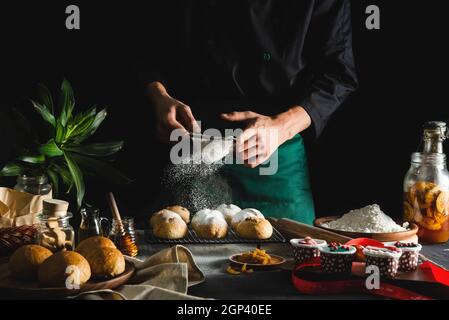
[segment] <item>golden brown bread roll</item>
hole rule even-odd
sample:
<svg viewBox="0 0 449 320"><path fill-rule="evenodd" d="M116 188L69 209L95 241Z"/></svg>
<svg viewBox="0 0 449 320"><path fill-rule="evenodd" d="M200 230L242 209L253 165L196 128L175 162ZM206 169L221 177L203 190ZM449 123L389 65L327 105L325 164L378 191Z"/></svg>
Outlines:
<svg viewBox="0 0 449 320"><path fill-rule="evenodd" d="M248 218L259 218L264 219L263 215L259 210L251 208L249 208L241 211L234 215L231 219L231 227L235 230L240 222L241 222Z"/></svg>
<svg viewBox="0 0 449 320"><path fill-rule="evenodd" d="M38 270L41 264L49 257L53 254L50 250L38 245L24 245L16 250L11 257L9 261L9 269L12 276L17 279L26 280L30 280L37 279Z"/></svg>
<svg viewBox="0 0 449 320"><path fill-rule="evenodd" d="M157 237L163 239L180 239L185 237L188 231L187 225L182 218L178 214L168 210L163 209L159 212L154 214L150 221L153 230L153 234Z"/></svg>
<svg viewBox="0 0 449 320"><path fill-rule="evenodd" d="M195 214L192 220L192 226L196 233L200 238L211 239L220 239L226 237L228 230L228 226L226 221L221 212L215 210L205 209L200 211Z"/></svg>
<svg viewBox="0 0 449 320"><path fill-rule="evenodd" d="M57 253L46 259L39 269L38 276L39 284L44 287L65 287L69 277L77 283L75 284L81 285L87 282L91 276L91 272L90 265L84 257L78 253L73 251L63 251ZM77 270L76 272L73 268Z"/></svg>
<svg viewBox="0 0 449 320"><path fill-rule="evenodd" d="M245 239L258 240L268 239L272 236L273 230L271 223L265 219L254 217L249 217L244 220L237 225L236 231L237 235Z"/></svg>
<svg viewBox="0 0 449 320"><path fill-rule="evenodd" d="M182 206L177 205L175 206L170 206L166 208L168 210L177 213L184 221L187 225L190 221L190 211Z"/></svg>
<svg viewBox="0 0 449 320"><path fill-rule="evenodd" d="M96 278L108 278L117 276L121 274L125 271L125 260L123 254L119 250L115 248L105 247L98 247L89 251L85 256L91 268L92 276Z"/></svg>
<svg viewBox="0 0 449 320"><path fill-rule="evenodd" d="M80 242L75 251L86 257L89 252L97 248L102 247L116 248L115 244L109 239L105 237L98 236L94 236L89 238L88 238Z"/></svg>

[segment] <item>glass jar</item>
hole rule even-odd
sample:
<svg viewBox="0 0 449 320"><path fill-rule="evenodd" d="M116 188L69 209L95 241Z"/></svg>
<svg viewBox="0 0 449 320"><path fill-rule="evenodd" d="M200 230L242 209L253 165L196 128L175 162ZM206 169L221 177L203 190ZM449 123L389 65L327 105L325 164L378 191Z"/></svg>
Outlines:
<svg viewBox="0 0 449 320"><path fill-rule="evenodd" d="M404 220L410 222L416 223L419 227L418 236L421 241L428 243L446 243L449 239L449 174L446 164L446 157L444 153L414 153L412 156L411 166L405 178L403 187L404 195Z"/></svg>
<svg viewBox="0 0 449 320"><path fill-rule="evenodd" d="M32 194L37 195L48 195L52 191L52 187L48 182L47 176L30 176L22 175L17 177L17 183L14 188L15 190Z"/></svg>
<svg viewBox="0 0 449 320"><path fill-rule="evenodd" d="M38 215L39 221L39 225L37 235L37 243L53 252L63 251L68 250L74 250L75 239L75 235L74 228L70 225L69 220L72 216L71 212L67 212L67 214L61 217L48 216L43 214Z"/></svg>
<svg viewBox="0 0 449 320"><path fill-rule="evenodd" d="M134 219L131 217L122 217L121 221L113 220L111 230L109 234L109 237L123 254L133 257L138 256L137 237L137 232L136 234Z"/></svg>

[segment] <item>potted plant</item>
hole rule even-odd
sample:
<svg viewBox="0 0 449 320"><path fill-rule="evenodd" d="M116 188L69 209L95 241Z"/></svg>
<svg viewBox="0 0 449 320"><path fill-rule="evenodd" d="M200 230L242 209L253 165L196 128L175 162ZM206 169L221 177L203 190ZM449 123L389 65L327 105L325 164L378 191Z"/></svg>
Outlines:
<svg viewBox="0 0 449 320"><path fill-rule="evenodd" d="M72 87L68 81L64 79L61 87L60 102L57 107L49 90L43 85L39 85L39 101L31 100L31 103L47 125L48 130L44 142L39 142L26 122L26 118L15 110L15 126L20 127L22 132L27 132L27 137L22 144L16 146L16 155L14 159L3 167L0 172L0 176L14 176L29 175L38 177L45 176L50 180L54 195L58 195L62 185L66 193L70 193L75 188L78 207L82 206L86 188L84 180L85 174L107 179L118 184L128 183L129 179L114 168L106 159L115 154L123 148L123 141L95 143L89 143L88 140L98 129L107 116L106 108L98 111L95 105L84 112L75 113L75 101Z"/></svg>

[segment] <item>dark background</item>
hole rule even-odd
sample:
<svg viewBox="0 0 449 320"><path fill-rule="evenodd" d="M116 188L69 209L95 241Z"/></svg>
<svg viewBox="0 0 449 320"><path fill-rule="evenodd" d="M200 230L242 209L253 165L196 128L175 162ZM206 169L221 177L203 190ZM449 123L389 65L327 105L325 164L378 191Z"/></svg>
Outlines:
<svg viewBox="0 0 449 320"><path fill-rule="evenodd" d="M403 178L409 166L410 154L419 148L421 125L428 120L449 120L449 110L446 105L447 88L446 83L448 49L444 43L447 15L443 1L375 1L353 0L354 48L360 84L360 88L333 117L322 136L309 147L309 158L317 215L340 214L352 209L377 202L391 216L401 216ZM27 100L35 94L36 84L43 82L56 93L63 77L68 78L74 87L78 108L82 109L94 104L108 107L109 115L96 137L99 141L125 139L127 145L116 161L120 169L135 179L134 185L115 190L123 213L144 217L161 205L160 174L168 151L154 141L152 115L135 72L138 61L150 56L152 51L160 49L155 36L176 25L176 21L159 14L157 1L37 1L33 2L16 1L12 4L3 3L0 8L0 104L2 108L16 106L39 122ZM65 28L65 7L70 4L78 4L81 10L81 31L70 31ZM381 8L381 30L368 31L365 27L365 7L375 3ZM89 202L100 207L104 206L104 193L110 188L90 180L87 186L87 198ZM2 131L8 132L8 122L4 116L0 123ZM4 147L0 154L2 160L8 157L8 148ZM14 139L5 132L2 141ZM2 184L12 183L7 180Z"/></svg>

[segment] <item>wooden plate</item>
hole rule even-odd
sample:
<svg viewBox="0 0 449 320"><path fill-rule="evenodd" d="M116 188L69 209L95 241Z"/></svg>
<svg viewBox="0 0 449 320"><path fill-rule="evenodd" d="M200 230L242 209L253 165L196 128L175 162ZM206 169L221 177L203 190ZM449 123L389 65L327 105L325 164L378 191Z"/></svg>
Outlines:
<svg viewBox="0 0 449 320"><path fill-rule="evenodd" d="M357 232L341 231L324 227L321 225L341 218L340 216L331 216L327 217L319 218L314 221L314 225L325 230L340 234L346 236L353 238L368 238L383 242L392 241L405 241L411 239L417 235L418 230L418 226L414 223L410 223L410 229L406 231L399 232L385 233L361 233Z"/></svg>
<svg viewBox="0 0 449 320"><path fill-rule="evenodd" d="M125 264L125 270L120 276L105 280L99 280L91 279L78 290L69 290L64 287L46 288L40 287L37 281L31 282L18 281L10 277L8 267L7 261L3 260L0 263L0 295L12 298L39 299L54 299L77 295L84 292L109 289L114 289L126 283L132 276L135 270L134 264L128 261Z"/></svg>
<svg viewBox="0 0 449 320"><path fill-rule="evenodd" d="M272 259L272 263L268 264L258 264L246 263L247 268L250 269L261 269L279 267L286 261L286 259L280 256L279 256L271 254L270 255ZM236 259L244 253L240 253L242 254L236 254L229 257L229 259L232 265L242 267L245 263L240 262Z"/></svg>

